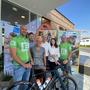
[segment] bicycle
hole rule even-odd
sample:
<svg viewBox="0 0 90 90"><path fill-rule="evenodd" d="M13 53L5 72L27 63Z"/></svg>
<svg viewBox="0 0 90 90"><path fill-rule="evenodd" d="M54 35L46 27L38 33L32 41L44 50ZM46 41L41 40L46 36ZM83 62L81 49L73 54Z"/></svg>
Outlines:
<svg viewBox="0 0 90 90"><path fill-rule="evenodd" d="M78 87L76 82L72 77L68 75L68 73L65 75L63 75L58 71L59 69L65 71L65 70L62 65L58 65L60 66L55 66L57 67L53 70L49 71L45 71L44 73L49 73L53 72L54 74L52 77L52 78L48 84L43 90L78 90ZM19 86L23 85L27 85L28 87L28 89L26 90L40 90L38 87L35 82L32 82L33 80L37 75L32 75L32 77L31 81L19 81L14 83L10 86L9 86L7 90L11 90L15 87L19 85ZM20 90L19 88L18 90Z"/></svg>

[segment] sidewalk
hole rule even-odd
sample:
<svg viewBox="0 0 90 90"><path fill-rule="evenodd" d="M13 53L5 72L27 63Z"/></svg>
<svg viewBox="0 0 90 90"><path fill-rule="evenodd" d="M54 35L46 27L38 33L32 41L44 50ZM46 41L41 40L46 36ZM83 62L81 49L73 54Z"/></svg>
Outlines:
<svg viewBox="0 0 90 90"><path fill-rule="evenodd" d="M90 76L84 75L82 75L78 73L77 74L73 74L73 77L76 81L79 89L77 90L90 90Z"/></svg>
<svg viewBox="0 0 90 90"><path fill-rule="evenodd" d="M87 50L81 50L80 53L80 63L78 63L84 67L80 70L84 72L83 73L83 74L78 73L74 73L73 76L73 77L76 81L78 85L78 87L79 89L77 90L90 90L90 75L86 73L90 72L90 51L87 52ZM80 66L79 65L79 67L80 67ZM84 69L85 70L83 70L83 69Z"/></svg>
<svg viewBox="0 0 90 90"><path fill-rule="evenodd" d="M89 72L90 68L90 50L89 52L83 51L81 49L80 54L80 58L79 67L79 71L82 75L83 74L90 76L90 70Z"/></svg>

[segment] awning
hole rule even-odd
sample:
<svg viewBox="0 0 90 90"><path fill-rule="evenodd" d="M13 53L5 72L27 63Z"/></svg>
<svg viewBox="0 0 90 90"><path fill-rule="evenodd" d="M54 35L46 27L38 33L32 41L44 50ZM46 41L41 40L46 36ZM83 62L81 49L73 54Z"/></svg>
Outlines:
<svg viewBox="0 0 90 90"><path fill-rule="evenodd" d="M52 10L56 8L61 5L62 5L67 1L69 0L7 0L14 3L29 10L30 11L41 16L46 16L46 14L50 12Z"/></svg>

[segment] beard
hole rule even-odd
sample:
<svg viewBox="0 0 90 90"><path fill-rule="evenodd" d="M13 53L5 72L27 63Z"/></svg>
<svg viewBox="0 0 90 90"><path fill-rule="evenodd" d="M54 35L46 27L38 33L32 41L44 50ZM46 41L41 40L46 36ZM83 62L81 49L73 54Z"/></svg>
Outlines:
<svg viewBox="0 0 90 90"><path fill-rule="evenodd" d="M27 33L21 33L22 36L27 37Z"/></svg>

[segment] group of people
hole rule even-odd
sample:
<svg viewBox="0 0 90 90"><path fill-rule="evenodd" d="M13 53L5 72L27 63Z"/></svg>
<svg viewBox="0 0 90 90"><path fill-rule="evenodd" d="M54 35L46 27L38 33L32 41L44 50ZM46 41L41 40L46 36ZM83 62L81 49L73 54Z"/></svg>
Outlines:
<svg viewBox="0 0 90 90"><path fill-rule="evenodd" d="M71 57L71 51L72 51L70 43L67 42L67 40L66 36L62 36L61 38L61 42L60 45L57 45L57 41L56 38L51 38L50 42L47 41L47 35L39 36L41 35L35 35L31 32L27 34L27 28L23 25L21 26L20 27L20 35L13 37L10 41L9 49L10 53L11 56L13 60L12 60L14 72L13 77L14 82L23 80L24 81L29 81L30 77L32 73L32 68L34 68L34 74L42 73L46 70L53 70L57 65L62 64L67 70L67 65ZM44 76L43 74L39 75L38 75L36 79L36 82L39 86L40 82L43 82L43 79L40 77L44 77L46 80L50 80L51 78L52 77L48 75ZM27 87L23 87L23 90L26 90ZM15 90L17 90L16 88Z"/></svg>

